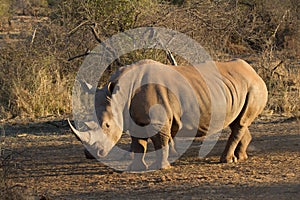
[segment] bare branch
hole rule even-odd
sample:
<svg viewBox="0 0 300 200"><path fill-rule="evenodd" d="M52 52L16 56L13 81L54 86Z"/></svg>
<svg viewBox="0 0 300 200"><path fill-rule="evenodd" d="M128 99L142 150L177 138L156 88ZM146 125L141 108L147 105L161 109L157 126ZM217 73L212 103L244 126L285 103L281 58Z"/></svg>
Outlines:
<svg viewBox="0 0 300 200"><path fill-rule="evenodd" d="M102 43L102 41L96 29L96 23L95 23L90 26L90 27L95 38L98 43Z"/></svg>

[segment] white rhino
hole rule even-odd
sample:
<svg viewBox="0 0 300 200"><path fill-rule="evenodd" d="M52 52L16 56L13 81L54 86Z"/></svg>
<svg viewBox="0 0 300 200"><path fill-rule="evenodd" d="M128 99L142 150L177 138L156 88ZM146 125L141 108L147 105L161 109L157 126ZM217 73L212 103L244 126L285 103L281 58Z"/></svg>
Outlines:
<svg viewBox="0 0 300 200"><path fill-rule="evenodd" d="M210 127L213 114L217 110L212 110L212 106L213 98L218 98L213 95L214 91L210 91L206 85L207 82L194 66L177 66L165 65L152 60L143 60L131 65L123 67L117 70L111 77L108 84L96 92L95 103L95 107L100 126L104 134L99 131L100 127L94 126L90 126L91 130L82 132L78 131L70 124L72 130L83 143L90 146L89 150L94 152L93 156L98 157L105 156L119 140L124 130L129 130L132 139L131 148L134 155L132 163L129 167L129 170L146 170L147 168L144 158L147 148L147 141L149 137L154 145L155 150L160 150L156 158L156 162L151 166L154 168L166 168L170 166L168 161L169 151L168 145L173 143L173 139L180 130L196 130L198 136L207 134ZM207 62L196 66L201 69L202 65L206 67L211 64L215 65L219 75L214 83L218 86L222 88L220 96L225 102L219 110L224 110L225 115L220 127L217 127L214 132L229 126L232 131L220 160L222 162L235 162L247 159L247 155L246 150L251 140L251 136L248 127L253 121L262 111L266 105L268 93L264 82L248 63L240 59L236 59L228 62ZM126 83L126 94L120 95L126 99L126 104L118 110L112 107L112 103L116 94L121 93L124 84L120 84L121 78L131 71L132 69L134 73ZM196 99L196 103L189 103L190 97L190 93L181 89L170 90L167 86L180 87L184 84L189 84ZM152 131L156 131L155 134L147 132L139 132L140 129L133 128L133 126L146 126L157 119L159 121ZM188 109L194 110L201 113L199 120L192 113L184 113L183 104L187 105ZM171 69L161 72L154 67L142 68L147 65L161 66L165 69ZM185 79L187 83L181 83L177 76L168 72L174 71ZM163 84L157 84L151 81L154 76L157 76ZM151 108L161 105L157 110L164 109L164 112L151 112ZM146 80L146 84L142 84L142 80ZM140 86L137 88L133 87L136 85ZM210 73L207 70L203 73ZM127 113L123 111L127 109ZM135 69L142 69L138 71Z"/></svg>

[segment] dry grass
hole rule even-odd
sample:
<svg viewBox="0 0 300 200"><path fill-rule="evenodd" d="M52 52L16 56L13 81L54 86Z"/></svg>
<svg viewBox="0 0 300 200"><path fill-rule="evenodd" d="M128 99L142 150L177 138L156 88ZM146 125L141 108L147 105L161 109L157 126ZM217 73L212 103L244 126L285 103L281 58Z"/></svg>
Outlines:
<svg viewBox="0 0 300 200"><path fill-rule="evenodd" d="M29 117L33 117L53 115L60 115L67 111L70 111L70 103L71 99L67 89L69 84L68 85L67 80L61 77L58 71L50 71L42 67L39 71L32 75L34 78L34 84L36 84L32 89L24 87L22 87L22 83L18 82L18 83L14 82L12 90L15 97L15 106L22 109L19 110L23 116L26 115Z"/></svg>
<svg viewBox="0 0 300 200"><path fill-rule="evenodd" d="M269 94L269 98L268 103L265 110L270 114L279 114L283 115L287 117L300 117L300 69L293 69L292 64L290 63L286 66L282 63L280 69L270 70L269 69L273 69L274 65L270 66L268 70L263 69L262 76L266 82L268 88Z"/></svg>

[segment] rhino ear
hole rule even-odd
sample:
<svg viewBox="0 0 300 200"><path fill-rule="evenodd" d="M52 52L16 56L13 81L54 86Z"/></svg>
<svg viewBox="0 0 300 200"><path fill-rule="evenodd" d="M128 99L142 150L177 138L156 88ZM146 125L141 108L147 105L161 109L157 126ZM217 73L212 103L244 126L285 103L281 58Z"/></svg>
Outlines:
<svg viewBox="0 0 300 200"><path fill-rule="evenodd" d="M90 130L94 130L98 128L100 126L94 121L90 121L88 122L84 122L84 123Z"/></svg>
<svg viewBox="0 0 300 200"><path fill-rule="evenodd" d="M112 95L113 92L116 84L115 82L109 82L107 86L109 94Z"/></svg>

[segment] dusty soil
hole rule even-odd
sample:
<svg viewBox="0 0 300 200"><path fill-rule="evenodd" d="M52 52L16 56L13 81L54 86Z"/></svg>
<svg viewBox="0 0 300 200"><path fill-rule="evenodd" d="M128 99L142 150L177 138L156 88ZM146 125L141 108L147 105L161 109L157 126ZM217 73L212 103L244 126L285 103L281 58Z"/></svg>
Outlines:
<svg viewBox="0 0 300 200"><path fill-rule="evenodd" d="M3 126L6 136L1 138L1 149L5 148L2 158L6 158L3 168L6 181L11 190L36 199L290 199L300 199L300 123L296 120L261 120L252 125L250 129L253 137L248 152L250 158L246 162L229 164L218 164L219 157L224 147L229 130L225 130L212 152L204 160L198 157L198 148L201 144L201 139L196 140L186 154L174 163L171 169L142 173L117 172L95 160L86 160L84 154L82 145L72 134L64 121L56 121L30 124L25 125L13 124Z"/></svg>

